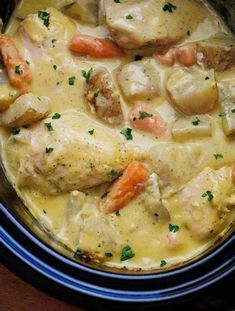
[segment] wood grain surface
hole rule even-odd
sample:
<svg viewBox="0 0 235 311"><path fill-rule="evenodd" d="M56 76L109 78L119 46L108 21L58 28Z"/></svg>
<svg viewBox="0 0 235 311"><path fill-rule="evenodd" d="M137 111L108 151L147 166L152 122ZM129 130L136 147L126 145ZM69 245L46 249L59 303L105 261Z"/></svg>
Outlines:
<svg viewBox="0 0 235 311"><path fill-rule="evenodd" d="M68 304L64 302L54 298L44 293L25 282L1 265L0 266L0 311L86 311Z"/></svg>

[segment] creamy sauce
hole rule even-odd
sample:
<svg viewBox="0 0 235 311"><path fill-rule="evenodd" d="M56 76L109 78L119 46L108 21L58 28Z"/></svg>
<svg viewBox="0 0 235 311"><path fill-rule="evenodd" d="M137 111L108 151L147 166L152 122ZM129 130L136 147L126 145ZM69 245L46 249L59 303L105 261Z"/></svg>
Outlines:
<svg viewBox="0 0 235 311"><path fill-rule="evenodd" d="M208 137L190 137L185 141L175 141L171 134L171 127L180 114L170 103L169 95L164 91L161 95L145 101L151 107L152 111L157 112L170 126L166 135L161 137L133 128L133 141L128 142L123 139L123 144L130 148L133 158L136 150L139 154L139 158L145 160L154 172L163 176L163 181L167 173L164 167L160 173L159 161L169 162L169 171L177 170L174 176L170 180L169 187L161 188L162 198L170 213L170 220L162 221L143 204L144 192L135 198L117 214L103 215L98 208L100 197L108 189L108 183L84 190L71 199L71 193L47 195L36 189L19 188L16 179L18 167L14 159L14 153L19 152L23 155L28 150L16 143L8 131L1 129L2 158L8 174L9 179L26 205L34 216L59 240L69 247L75 253L77 249L94 254L102 261L104 265L134 269L156 269L165 264L165 269L193 258L206 250L221 236L227 231L235 217L234 207L229 207L228 215L218 234L199 239L190 230L185 224L185 216L182 208L181 189L207 167L214 169L219 169L224 166L231 167L234 162L235 143L234 139L226 138L221 127L221 119L218 115L221 110L217 107L209 113L212 118L212 135ZM65 17L62 21L57 15L57 11L46 8L53 7L61 9L66 1L52 1L48 0L36 1L23 0L16 10L6 32L12 35L21 54L25 60L29 61L33 76L31 87L31 92L39 96L48 96L52 103L51 116L55 113L65 114L70 111L87 114L93 123L101 122L96 116L91 114L84 98L84 89L85 81L81 70L87 71L91 68L95 69L101 66L106 68L112 73L117 88L121 91L120 86L115 78L117 69L134 60L135 55L140 53L149 57L153 50L147 48L128 52L126 57L115 60L96 60L72 54L67 47L70 40L77 32L103 38L109 33L105 26L93 27ZM37 28L37 15L26 17L31 13L36 13L40 9L46 9L51 15L51 23L61 21L61 25L47 31L48 35L42 46L34 45L22 38L22 34L17 30L21 23L18 17L25 19L23 23L33 39L37 40L40 32ZM208 8L208 17L192 29L192 34L177 45L181 46L187 43L204 39L221 30L229 32L220 19ZM121 95L122 110L124 114L124 123L115 127L109 127L120 140L120 131L126 127L131 127L129 120L130 103ZM174 249L167 247L170 224L177 225L179 229L177 237L181 243ZM125 245L129 245L134 253L134 257L126 261L120 261L121 251ZM222 73L216 73L217 82L234 79L235 69ZM170 70L167 66L158 64L158 69L163 81ZM189 154L186 161L182 160L177 163L177 151L179 147L183 148L182 153ZM201 160L198 169L192 169L195 153L200 153ZM168 152L155 156L155 150L171 147ZM75 85L69 85L68 81L69 77L75 77ZM224 155L216 159L214 154ZM112 257L107 257L106 253L112 253ZM188 161L192 154L192 162ZM175 64L176 69L181 65ZM52 38L57 39L52 43ZM70 202L75 199L75 203Z"/></svg>

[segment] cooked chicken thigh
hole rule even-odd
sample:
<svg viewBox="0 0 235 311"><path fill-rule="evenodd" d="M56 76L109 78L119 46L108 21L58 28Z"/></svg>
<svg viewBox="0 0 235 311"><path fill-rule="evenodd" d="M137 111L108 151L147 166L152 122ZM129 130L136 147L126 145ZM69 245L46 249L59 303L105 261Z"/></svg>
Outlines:
<svg viewBox="0 0 235 311"><path fill-rule="evenodd" d="M177 42L187 36L187 32L190 28L192 32L208 15L208 10L203 4L198 1L192 0L174 0L174 3L172 4L164 0L122 0L120 3L112 0L101 1L101 10L106 16L106 22L110 32L113 37L119 45L125 48L139 48L148 45L168 45ZM194 18L191 17L193 11Z"/></svg>
<svg viewBox="0 0 235 311"><path fill-rule="evenodd" d="M134 155L123 146L123 140L120 135L115 135L111 129L102 125L90 118L82 114L73 111L64 114L58 119L49 118L28 130L23 130L8 142L7 151L10 161L9 166L17 171L17 183L19 187L37 188L43 192L51 194L58 192L64 192L85 189L103 183L110 181L107 173L113 170L121 172L131 160Z"/></svg>

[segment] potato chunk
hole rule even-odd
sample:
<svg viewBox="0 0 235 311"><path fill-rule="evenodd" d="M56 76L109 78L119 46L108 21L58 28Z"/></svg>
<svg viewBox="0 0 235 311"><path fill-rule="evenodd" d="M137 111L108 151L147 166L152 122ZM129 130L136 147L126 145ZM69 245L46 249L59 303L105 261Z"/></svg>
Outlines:
<svg viewBox="0 0 235 311"><path fill-rule="evenodd" d="M203 53L203 61L207 68L211 69L212 68L218 71L223 71L232 67L235 66L235 38L230 35L223 33L219 33L212 36L205 40L201 41L197 43L197 51Z"/></svg>
<svg viewBox="0 0 235 311"><path fill-rule="evenodd" d="M2 84L0 84L0 112L1 112L7 109L19 95L20 95L18 91L11 87L10 84L6 83Z"/></svg>
<svg viewBox="0 0 235 311"><path fill-rule="evenodd" d="M65 14L75 19L87 24L97 25L98 23L98 0L79 0L75 1L70 5L66 6L63 11Z"/></svg>
<svg viewBox="0 0 235 311"><path fill-rule="evenodd" d="M211 136L212 132L211 124L211 120L209 116L208 115L204 115L202 116L197 116L183 117L178 119L173 126L172 131L172 135L176 140L196 138L199 137L204 137Z"/></svg>
<svg viewBox="0 0 235 311"><path fill-rule="evenodd" d="M227 100L224 100L221 104L221 111L220 115L222 120L222 125L224 133L227 136L234 136L235 134L235 103L232 102Z"/></svg>
<svg viewBox="0 0 235 311"><path fill-rule="evenodd" d="M202 70L196 67L192 67L190 68L176 68L172 69L166 83L167 90L172 101L178 110L187 115L204 114L213 110L216 104L218 97L217 85L215 79L214 72L213 70L207 71Z"/></svg>
<svg viewBox="0 0 235 311"><path fill-rule="evenodd" d="M50 101L48 97L39 97L31 93L29 93L19 97L7 110L0 115L0 125L8 127L18 127L30 125L47 116L50 112Z"/></svg>
<svg viewBox="0 0 235 311"><path fill-rule="evenodd" d="M123 66L118 73L117 76L118 83L120 87L125 98L128 100L142 99L151 98L161 93L162 83L161 79L160 70L158 69L157 64L154 59L146 59L137 62L133 62Z"/></svg>

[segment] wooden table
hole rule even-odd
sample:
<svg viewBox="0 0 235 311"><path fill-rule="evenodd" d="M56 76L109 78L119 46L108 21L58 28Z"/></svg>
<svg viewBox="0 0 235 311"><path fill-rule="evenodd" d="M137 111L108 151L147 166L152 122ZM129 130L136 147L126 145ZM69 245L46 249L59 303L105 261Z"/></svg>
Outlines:
<svg viewBox="0 0 235 311"><path fill-rule="evenodd" d="M44 293L25 282L4 267L5 266L0 265L0 311L85 311L81 309L68 304L64 302L54 298Z"/></svg>

